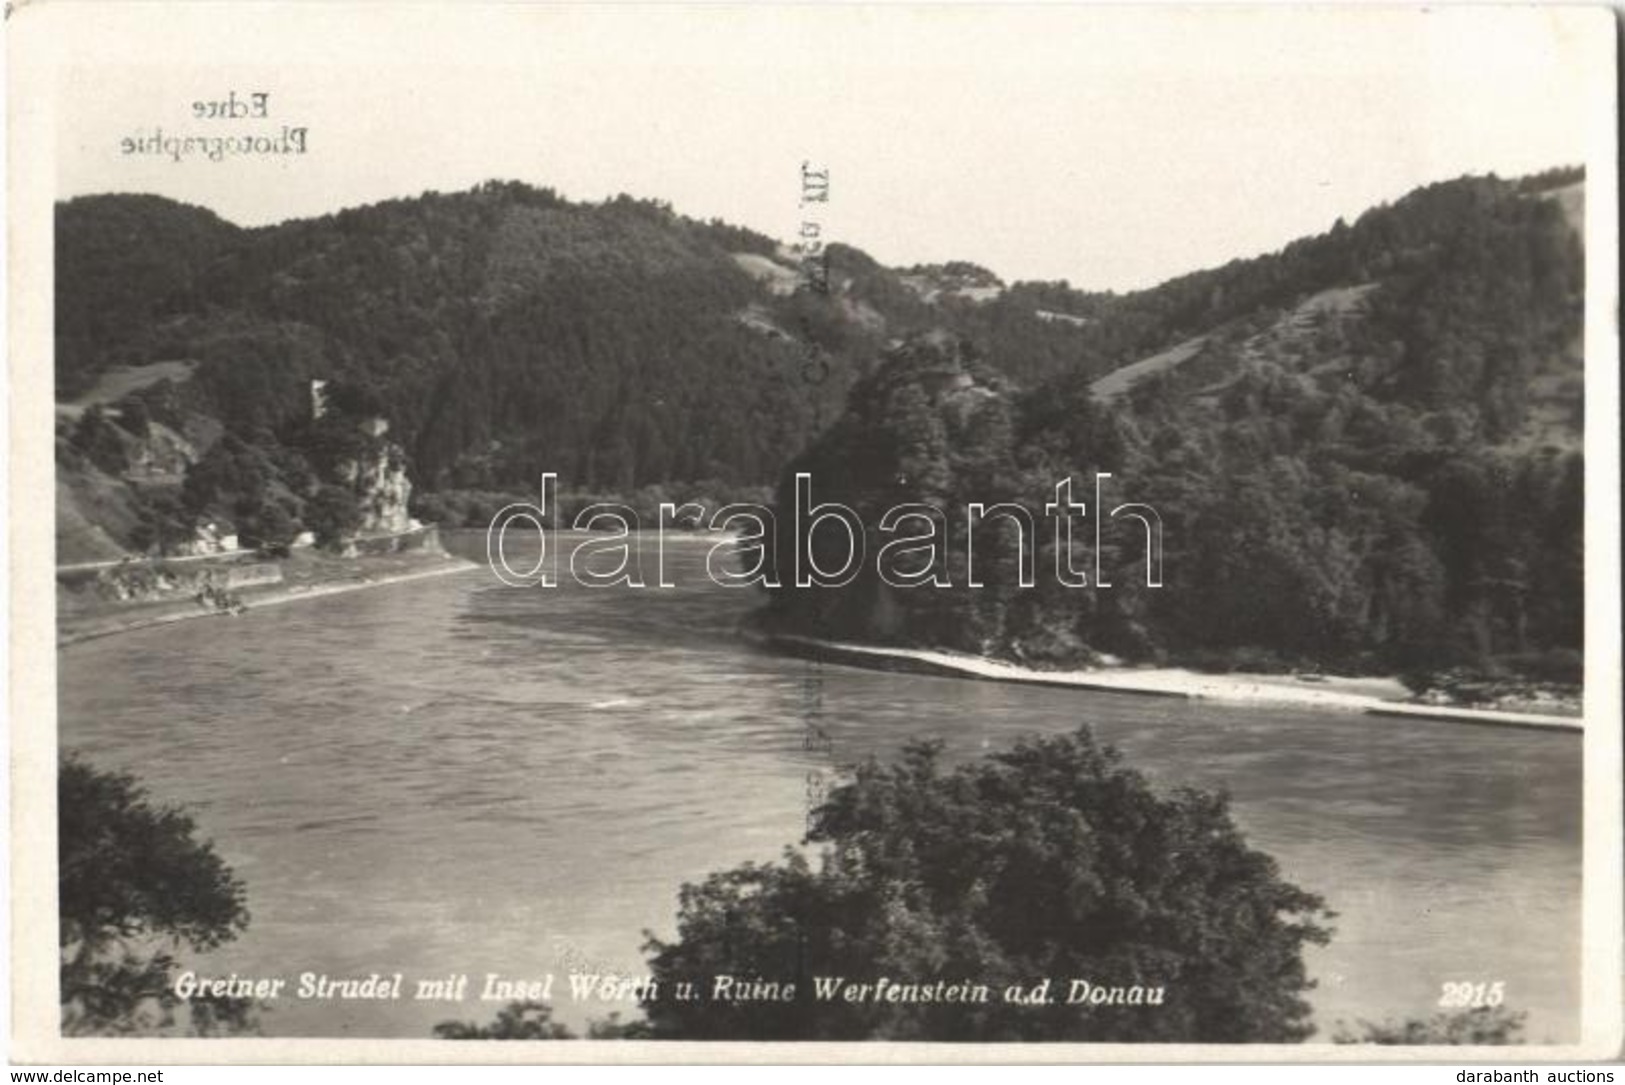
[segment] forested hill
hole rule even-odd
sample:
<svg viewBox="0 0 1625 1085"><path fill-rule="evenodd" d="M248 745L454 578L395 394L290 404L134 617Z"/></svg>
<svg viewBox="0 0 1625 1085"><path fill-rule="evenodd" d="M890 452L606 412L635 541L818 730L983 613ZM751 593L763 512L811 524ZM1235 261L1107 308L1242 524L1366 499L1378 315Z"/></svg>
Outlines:
<svg viewBox="0 0 1625 1085"><path fill-rule="evenodd" d="M193 378L150 397L155 418L178 421L187 410L213 416L244 439L272 440L303 418L313 377L352 386L377 405L407 449L420 486L531 484L545 466L586 485L621 487L670 479L751 476L810 434L811 404L804 388L786 381L800 363L793 336L772 334L779 324L817 337L835 323L821 318L806 333L796 319L803 300L778 297L754 282L733 252L775 253L773 242L745 231L683 220L662 206L625 199L583 207L526 186L493 184L459 195L428 195L260 229L240 230L202 211L149 197L106 196L76 200L58 207L58 397L72 401L113 368L180 360L194 364ZM854 350L838 349L838 367L849 365ZM838 330L862 340L861 325Z"/></svg>
<svg viewBox="0 0 1625 1085"><path fill-rule="evenodd" d="M1504 667L1577 680L1582 620L1583 459L1581 177L1562 171L1518 182L1475 177L1432 186L1276 254L1185 277L1148 292L1113 298L1029 285L1004 292L1089 322L1094 354L1038 382L1016 382L987 361L975 339L938 335L910 339L853 390L846 413L781 476L774 618L783 628L826 636L958 649L1042 664L1083 662L1103 656L1266 667L1317 665L1389 670ZM865 520L869 561L843 589L790 587L792 472L810 472L818 501L844 501ZM911 502L943 510L942 546L907 554L907 572L929 568L948 588L897 587L876 574L877 554L900 533L879 527L884 511ZM1104 525L1101 564L1111 587L1097 583L1094 473L1110 472L1105 508L1132 501L1151 505L1163 519L1162 587L1148 587L1142 527L1130 519ZM1088 589L1057 586L1055 523L1044 508L1067 476L1089 507L1071 542L1071 567L1088 572ZM970 503L1022 505L1036 524L1036 588L1017 588L1016 532L999 516L970 526L965 510ZM821 567L841 566L841 532L824 534ZM980 588L968 587L973 546Z"/></svg>
<svg viewBox="0 0 1625 1085"><path fill-rule="evenodd" d="M1562 213L1576 204L1577 170L1523 180L1465 179L1431 187L1286 249L1127 294L1080 291L1064 283L1007 283L974 262L888 269L849 244L828 246L829 292L810 289L793 249L745 228L687 218L661 203L623 197L587 205L513 181L400 200L252 230L159 197L108 194L57 206L58 549L61 561L118 556L188 540L201 522L264 540L347 521L336 487L357 419L386 418L424 520L480 520L510 493L532 493L541 470L558 471L567 489L624 495L642 508L667 493L723 499L774 483L787 462L817 441L810 463L874 450L849 442L854 424L873 425L882 444L896 425L876 391L911 382L888 354L943 334L974 363L992 413L929 393L935 468L948 470L940 495L986 500L991 479L1014 491L1013 471L1111 469L1170 516L1167 569L1200 584L1135 602L1129 592L1067 593L1107 612L1082 624L1044 612L1038 637L1000 607L948 634L896 611L877 627L854 592L830 592L817 609L839 607L849 632L1021 653L1112 651L1144 654L1208 643L1219 628L1239 644L1306 629L1312 649L1369 650L1423 634L1398 611L1473 615L1491 641L1511 622L1523 644L1575 640L1578 615L1546 581L1574 577L1562 561L1534 561L1526 527L1496 526L1516 552L1477 557L1475 529L1452 536L1437 502L1441 449L1471 486L1498 486L1511 455L1544 501L1561 491L1546 476L1579 480L1565 455L1538 452L1576 444L1579 246ZM1300 545L1283 563L1269 547L1246 551L1269 577L1314 585L1299 611L1213 624L1224 590L1248 597L1204 527L1244 495L1289 520L1276 546ZM1313 494L1358 492L1356 508L1421 545L1377 577L1370 536ZM313 379L350 422L311 425ZM879 460L852 465L851 484L890 470ZM1372 476L1369 487L1335 481L1337 470ZM1489 582L1523 585L1485 602ZM1014 437L975 429L1001 417ZM1445 594L1409 591L1418 576Z"/></svg>
<svg viewBox="0 0 1625 1085"><path fill-rule="evenodd" d="M59 401L99 400L97 381L111 372L137 386L143 366L186 363L192 378L143 395L155 418L179 424L188 411L216 419L237 436L276 437L302 418L312 377L354 386L385 413L410 457L415 480L424 488L530 486L545 464L581 486L623 490L654 483L715 478L730 483L762 483L839 408L851 380L895 337L941 325L963 328L1015 375L1035 380L1089 354L1087 334L1075 324L1046 319L1030 305L995 302L981 314L969 295L934 285L954 267L895 273L851 246L829 245L830 294L807 288L796 250L747 229L684 218L662 203L621 197L598 204L571 203L544 189L495 181L465 193L423 195L257 229L238 228L205 210L150 196L108 195L66 201L57 210L57 373Z"/></svg>

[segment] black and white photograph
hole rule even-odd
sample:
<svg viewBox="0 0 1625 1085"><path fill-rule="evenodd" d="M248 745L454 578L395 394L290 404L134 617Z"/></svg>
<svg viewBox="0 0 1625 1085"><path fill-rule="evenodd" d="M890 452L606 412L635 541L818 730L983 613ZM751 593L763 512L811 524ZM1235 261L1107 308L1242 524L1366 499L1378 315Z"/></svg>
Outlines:
<svg viewBox="0 0 1625 1085"><path fill-rule="evenodd" d="M278 1062L315 1040L337 1061L992 1061L1608 1059L1621 1050L1616 25L1607 8L1009 4L211 4L27 3L10 12L12 1057Z"/></svg>

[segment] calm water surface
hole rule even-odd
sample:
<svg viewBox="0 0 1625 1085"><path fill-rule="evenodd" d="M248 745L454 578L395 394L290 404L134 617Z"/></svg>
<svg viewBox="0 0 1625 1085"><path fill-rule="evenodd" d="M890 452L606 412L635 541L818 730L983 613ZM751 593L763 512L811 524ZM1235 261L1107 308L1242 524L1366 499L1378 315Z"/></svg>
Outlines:
<svg viewBox="0 0 1625 1085"><path fill-rule="evenodd" d="M1310 951L1322 1036L1342 1020L1431 1013L1444 980L1505 981L1509 1005L1529 1011L1531 1041L1577 1040L1582 746L1577 736L1289 710L1217 707L1169 700L869 672L778 657L741 642L734 629L756 598L710 585L703 575L704 542L667 543L674 590L509 589L483 570L119 636L63 649L59 658L61 744L99 765L136 773L160 800L184 803L248 887L253 922L242 938L196 962L210 974L361 976L402 971L411 980L457 973L535 976L582 966L641 974L643 931L671 937L679 884L747 860L773 860L804 828L807 774L874 753L888 756L910 737L943 737L956 758L1006 746L1023 733L1068 731L1085 720L1159 784L1229 789L1238 822L1299 886L1322 894L1339 914L1331 946ZM426 1036L437 1020L489 1020L494 1008L465 1003L281 1003L263 1021L272 1036ZM554 992L557 1017L577 1027L614 1007L573 1003ZM809 723L829 733L833 755L804 749Z"/></svg>

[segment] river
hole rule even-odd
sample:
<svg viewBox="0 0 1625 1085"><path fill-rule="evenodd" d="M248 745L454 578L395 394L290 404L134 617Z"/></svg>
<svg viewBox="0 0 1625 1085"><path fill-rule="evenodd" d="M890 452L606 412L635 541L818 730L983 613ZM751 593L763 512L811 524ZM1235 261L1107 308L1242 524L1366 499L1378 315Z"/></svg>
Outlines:
<svg viewBox="0 0 1625 1085"><path fill-rule="evenodd" d="M67 647L59 653L59 741L100 767L134 772L160 801L183 803L247 886L253 922L240 939L194 962L210 975L405 974L404 1002L280 1002L262 1018L266 1035L343 1037L426 1036L438 1020L490 1020L495 1004L412 1001L413 980L491 972L527 977L582 968L641 974L644 931L671 937L680 883L750 860L770 861L801 836L809 775L870 754L890 755L909 737L942 737L956 758L1006 746L1023 733L1068 731L1085 720L1160 786L1227 788L1249 842L1276 856L1287 879L1324 896L1338 915L1331 945L1309 950L1320 1038L1341 1022L1433 1013L1444 981L1505 982L1508 1006L1528 1011L1531 1042L1578 1039L1582 742L1572 734L1214 704L866 671L775 656L741 640L735 629L757 601L749 591L715 587L703 575L703 541L668 542L669 589L510 588L482 570L137 632ZM574 1003L554 992L555 1016L575 1028L618 1007ZM824 729L833 751L807 750L809 723Z"/></svg>

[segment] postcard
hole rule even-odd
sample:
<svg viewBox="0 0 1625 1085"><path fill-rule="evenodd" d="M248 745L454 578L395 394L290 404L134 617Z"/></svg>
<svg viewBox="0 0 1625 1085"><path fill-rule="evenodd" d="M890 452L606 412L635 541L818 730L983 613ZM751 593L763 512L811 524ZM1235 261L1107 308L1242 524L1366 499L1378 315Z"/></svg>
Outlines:
<svg viewBox="0 0 1625 1085"><path fill-rule="evenodd" d="M35 1062L943 1062L1600 1060L1620 1054L1622 970L1616 28L1607 8L1009 4L251 4L34 0L9 10L11 733L14 1059Z"/></svg>

